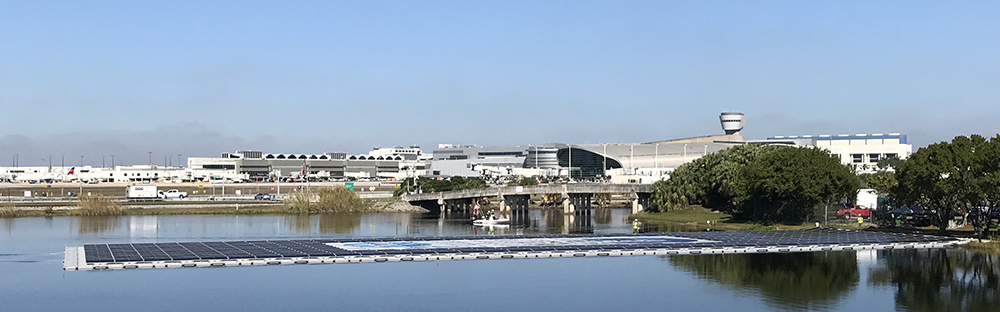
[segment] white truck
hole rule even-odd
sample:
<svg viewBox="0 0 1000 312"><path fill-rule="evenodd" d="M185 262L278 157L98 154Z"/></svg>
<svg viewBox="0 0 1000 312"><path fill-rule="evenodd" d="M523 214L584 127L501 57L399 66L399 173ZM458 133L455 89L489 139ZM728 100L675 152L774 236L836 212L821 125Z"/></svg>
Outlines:
<svg viewBox="0 0 1000 312"><path fill-rule="evenodd" d="M157 190L157 187L154 185L129 185L126 190L126 199L131 200L157 200L161 198L160 194Z"/></svg>
<svg viewBox="0 0 1000 312"><path fill-rule="evenodd" d="M187 192L181 192L176 189L172 189L165 192L160 192L161 197L165 199L183 199L187 197Z"/></svg>

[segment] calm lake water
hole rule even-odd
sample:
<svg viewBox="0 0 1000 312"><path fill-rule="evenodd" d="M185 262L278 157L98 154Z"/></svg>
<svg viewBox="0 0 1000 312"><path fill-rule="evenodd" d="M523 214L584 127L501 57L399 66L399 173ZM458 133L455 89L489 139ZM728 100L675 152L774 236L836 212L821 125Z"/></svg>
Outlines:
<svg viewBox="0 0 1000 312"><path fill-rule="evenodd" d="M1000 311L1000 258L975 254L956 249L904 251L801 253L790 254L539 259L307 265L224 268L132 270L64 272L61 265L63 248L90 243L156 242L322 237L374 236L497 235L543 233L631 233L628 210L595 210L590 220L570 219L559 212L532 211L530 228L483 228L466 224L459 215L444 218L423 214L383 214L291 216L164 216L74 217L0 219L0 311L302 311L306 310L341 311L660 311L667 310L732 311L815 310L844 311Z"/></svg>

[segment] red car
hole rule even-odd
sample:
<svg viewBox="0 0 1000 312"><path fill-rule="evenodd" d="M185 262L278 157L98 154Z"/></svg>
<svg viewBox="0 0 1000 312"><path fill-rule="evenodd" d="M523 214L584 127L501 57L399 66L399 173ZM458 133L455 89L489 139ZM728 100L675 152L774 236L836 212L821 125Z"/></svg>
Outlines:
<svg viewBox="0 0 1000 312"><path fill-rule="evenodd" d="M842 216L846 218L857 217L869 217L871 213L871 209L861 207L854 205L850 205L849 207L845 207L838 210L838 216Z"/></svg>

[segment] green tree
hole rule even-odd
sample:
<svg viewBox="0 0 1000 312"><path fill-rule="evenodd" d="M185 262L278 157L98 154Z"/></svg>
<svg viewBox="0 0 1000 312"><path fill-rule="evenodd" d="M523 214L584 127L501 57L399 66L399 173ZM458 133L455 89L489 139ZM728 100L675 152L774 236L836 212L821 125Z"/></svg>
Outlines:
<svg viewBox="0 0 1000 312"><path fill-rule="evenodd" d="M741 177L740 171L745 166L755 161L760 157L782 147L769 145L740 145L701 157L679 167L670 174L670 180L654 182L653 204L661 209L668 209L690 204L699 205L718 210L730 212L736 207L735 198L739 195L738 188Z"/></svg>
<svg viewBox="0 0 1000 312"><path fill-rule="evenodd" d="M884 158L879 160L876 164L876 168L880 170L884 170L895 169L899 167L905 160L901 159L897 157L890 157Z"/></svg>
<svg viewBox="0 0 1000 312"><path fill-rule="evenodd" d="M895 172L891 171L881 170L874 173L867 173L859 174L859 178L861 182L861 188L869 188L874 189L877 194L881 196L890 195L895 188L897 187L898 183Z"/></svg>
<svg viewBox="0 0 1000 312"><path fill-rule="evenodd" d="M483 179L476 177L465 178L459 177L453 177L449 180L453 185L452 190L462 190L471 189L486 188L488 187L487 183Z"/></svg>
<svg viewBox="0 0 1000 312"><path fill-rule="evenodd" d="M488 187L487 183L483 179L476 177L463 177L457 176L446 179L436 179L421 177L416 179L410 178L404 179L401 184L400 188L394 191L393 196L400 196L408 191L413 192L417 190L427 193L439 192L456 190L475 189Z"/></svg>
<svg viewBox="0 0 1000 312"><path fill-rule="evenodd" d="M902 203L919 206L935 211L936 220L942 232L946 230L948 223L956 213L966 213L973 207L986 201L986 192L982 188L987 188L993 183L990 177L995 177L994 172L989 172L989 164L984 161L985 151L990 151L997 142L989 142L978 134L970 137L960 136L956 137L950 142L940 142L920 149L911 155L906 162L902 163L897 171L899 183L894 193ZM984 153L977 156L977 151Z"/></svg>
<svg viewBox="0 0 1000 312"><path fill-rule="evenodd" d="M530 177L522 177L514 182L511 186L531 186L538 185L538 181L536 178Z"/></svg>
<svg viewBox="0 0 1000 312"><path fill-rule="evenodd" d="M818 149L768 145L742 145L702 157L677 168L668 180L655 183L653 187L653 204L660 209L668 209L685 205L701 205L705 207L730 213L740 219L764 222L800 223L809 218L815 206L855 195L860 183L851 168L843 165L826 151Z"/></svg>
<svg viewBox="0 0 1000 312"><path fill-rule="evenodd" d="M856 196L859 185L857 175L848 167L840 163L839 159L832 157L828 151L811 147L786 147L764 154L756 161L743 167L740 194L736 199L739 203L738 209L733 215L743 219L764 222L802 223L809 219L818 205Z"/></svg>

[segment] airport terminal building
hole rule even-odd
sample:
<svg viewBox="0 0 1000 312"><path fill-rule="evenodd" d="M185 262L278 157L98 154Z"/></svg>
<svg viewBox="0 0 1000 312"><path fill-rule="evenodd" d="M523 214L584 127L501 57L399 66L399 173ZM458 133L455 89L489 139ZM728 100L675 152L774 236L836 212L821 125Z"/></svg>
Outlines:
<svg viewBox="0 0 1000 312"><path fill-rule="evenodd" d="M195 169L208 169L229 171L241 176L247 181L264 180L276 177L292 179L330 180L353 179L399 179L426 174L426 158L417 146L408 147L378 148L366 155L349 155L345 153L303 154L276 154L257 151L240 151L232 153L223 153L221 157L192 157L188 159L188 167Z"/></svg>
<svg viewBox="0 0 1000 312"><path fill-rule="evenodd" d="M853 166L859 172L874 172L879 159L895 157L906 158L912 153L912 145L907 143L906 135L897 133L883 134L776 136L761 140L745 140L740 133L746 123L746 117L743 113L727 112L719 116L724 134L642 143L579 144L551 143L537 145L491 146L440 144L432 153L428 174L434 176L463 176L506 175L539 176L570 176L577 178L609 177L616 182L648 183L668 177L670 172L681 165L708 154L743 144L776 144L796 146L812 146L828 150L845 164Z"/></svg>
<svg viewBox="0 0 1000 312"><path fill-rule="evenodd" d="M186 167L163 167L154 165L122 166L111 168L82 167L69 174L73 168L15 167L0 168L1 178L8 181L66 181L133 182L156 181L262 181L277 178L288 180L325 180L368 179L389 180L420 176L442 177L521 176L560 177L611 179L615 183L650 183L667 178L674 169L697 158L741 144L775 144L795 146L811 146L825 149L859 172L875 172L879 160L895 157L906 159L912 152L912 145L908 144L906 135L898 133L880 134L775 136L760 140L746 140L740 133L746 123L746 115L727 111L718 117L724 133L690 138L638 143L581 144L549 143L535 145L493 146L440 144L429 154L424 154L418 146L383 148L375 148L367 154L349 155L345 153L289 154L265 153L253 150L222 153L221 157L189 157Z"/></svg>

